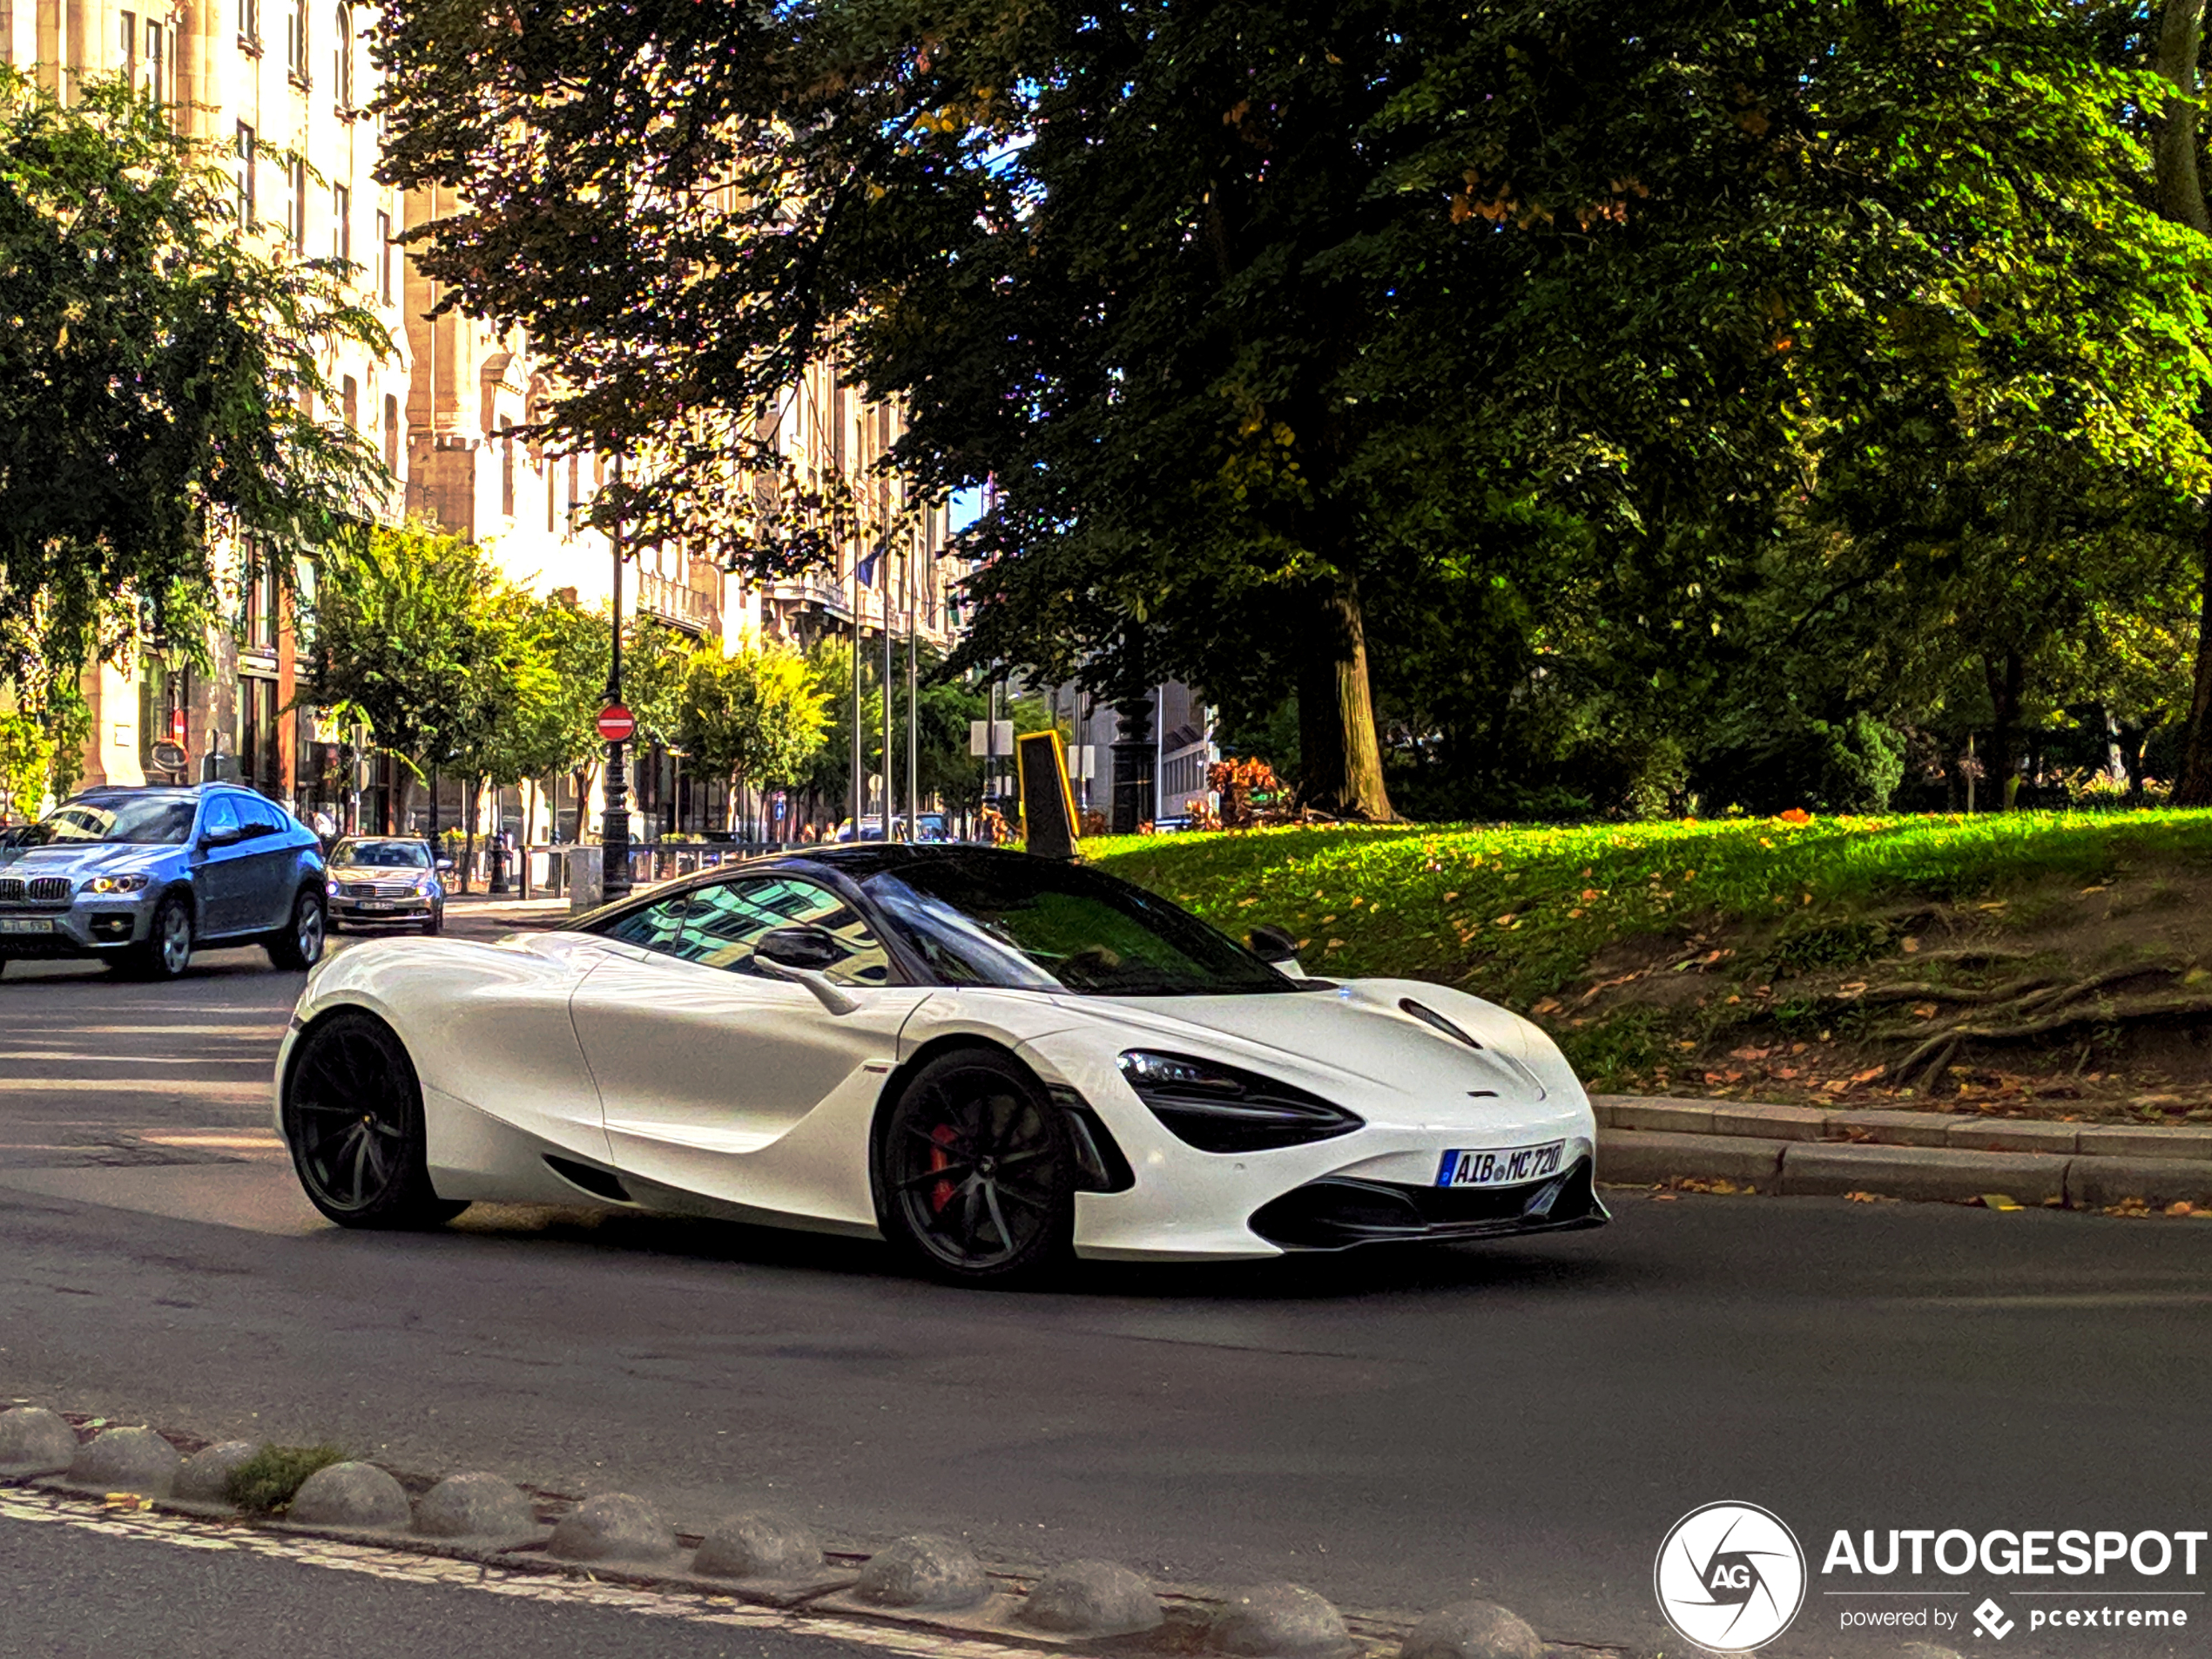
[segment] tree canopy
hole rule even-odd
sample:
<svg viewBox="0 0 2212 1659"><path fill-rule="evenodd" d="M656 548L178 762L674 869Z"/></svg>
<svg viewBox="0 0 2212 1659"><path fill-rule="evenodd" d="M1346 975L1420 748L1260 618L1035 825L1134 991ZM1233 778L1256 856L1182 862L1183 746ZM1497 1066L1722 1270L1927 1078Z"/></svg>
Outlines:
<svg viewBox="0 0 2212 1659"><path fill-rule="evenodd" d="M217 607L218 562L227 550L247 563L266 556L288 573L292 556L354 533L381 501L386 477L369 442L342 422L320 423L305 407L333 399L322 369L333 347L347 341L381 354L389 345L373 314L349 297L338 261L301 260L238 236L227 159L211 145L178 134L170 118L118 83L76 81L67 107L19 70L0 65L0 684L11 682L28 706L60 711L74 702L77 674L96 657L125 654L142 636L188 637Z"/></svg>
<svg viewBox="0 0 2212 1659"><path fill-rule="evenodd" d="M990 482L967 663L1010 664L1119 696L1180 674L1249 725L1293 698L1306 799L1353 816L1393 812L1385 760L1422 810L1542 805L1544 789L1653 810L1744 776L1865 797L1920 744L1925 771L1978 731L2006 771L2038 711L2075 699L2119 705L2130 653L2191 650L2206 513L2207 239L2153 159L2176 81L2133 8L2050 0L1214 0L1055 10L992 0L826 0L795 9L635 0L483 9L465 0L401 0L386 36L392 179L460 185L467 205L417 233L422 259L466 307L529 328L576 370L550 419L556 432L658 449L625 510L683 518L758 452L760 417L819 351L910 414L895 459L926 494ZM755 526L754 558L806 556Z"/></svg>

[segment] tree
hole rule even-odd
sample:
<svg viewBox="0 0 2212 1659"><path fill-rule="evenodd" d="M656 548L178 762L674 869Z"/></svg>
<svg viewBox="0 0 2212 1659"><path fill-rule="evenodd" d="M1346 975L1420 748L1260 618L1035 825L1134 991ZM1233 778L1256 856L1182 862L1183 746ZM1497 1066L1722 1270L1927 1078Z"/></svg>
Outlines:
<svg viewBox="0 0 2212 1659"><path fill-rule="evenodd" d="M27 706L64 719L79 671L96 658L122 655L144 634L160 638L216 610L218 545L227 540L288 576L293 553L337 545L367 520L388 482L372 444L341 421L324 425L301 411L307 401L334 400L320 365L341 341L386 353L389 342L371 311L349 299L341 263L263 251L238 235L227 153L177 132L168 115L117 83L73 78L67 107L19 70L0 65L0 681L12 681Z"/></svg>
<svg viewBox="0 0 2212 1659"><path fill-rule="evenodd" d="M806 775L811 761L824 747L830 711L804 657L787 644L750 638L726 658L710 648L692 654L686 664L679 698L678 732L681 747L700 770L732 784L765 789L796 785Z"/></svg>
<svg viewBox="0 0 2212 1659"><path fill-rule="evenodd" d="M620 430L751 419L826 341L868 388L911 410L896 459L927 491L994 480L966 661L1009 664L1116 697L1177 672L1242 718L1296 700L1306 798L1352 816L1389 816L1380 725L1403 754L1489 753L1509 777L1534 705L1555 758L1594 757L1611 801L1664 802L1685 788L1706 735L1695 711L1755 681L1763 647L1821 630L1839 606L1873 625L1871 662L1967 644L2006 761L2060 635L2166 583L2175 502L2206 493L2207 448L2191 421L2207 376L2203 237L2153 210L2136 117L2174 92L2109 51L2116 9L2041 0L1515 1L1470 10L1438 0L1244 0L1065 12L985 0L740 12L658 0L588 0L521 30L459 0L411 0L394 15L395 177L462 182L474 206L420 233L425 262L489 315L592 343L562 421ZM1804 716L1878 748L1858 706ZM647 491L700 488L677 455ZM1750 625L1774 600L1797 610L1770 637ZM1453 671L1378 667L1401 653Z"/></svg>
<svg viewBox="0 0 2212 1659"><path fill-rule="evenodd" d="M481 550L426 524L412 523L398 529L378 529L359 547L335 550L318 569L311 615L312 644L300 671L300 701L331 710L342 724L366 727L372 747L398 759L415 779L464 755L495 724L496 672L489 670L508 644L509 629L484 602L502 587Z"/></svg>

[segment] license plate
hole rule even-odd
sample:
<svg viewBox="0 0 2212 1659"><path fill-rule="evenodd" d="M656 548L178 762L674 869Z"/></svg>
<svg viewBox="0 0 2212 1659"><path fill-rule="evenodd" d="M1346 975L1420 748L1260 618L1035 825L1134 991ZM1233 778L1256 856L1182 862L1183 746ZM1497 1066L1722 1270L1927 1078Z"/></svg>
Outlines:
<svg viewBox="0 0 2212 1659"><path fill-rule="evenodd" d="M365 912L393 912L396 907L395 902L383 900L368 900L361 902L359 908Z"/></svg>
<svg viewBox="0 0 2212 1659"><path fill-rule="evenodd" d="M1435 1185L1447 1188L1506 1186L1541 1179L1559 1171L1566 1143L1562 1140L1535 1146L1501 1150L1447 1150L1443 1156Z"/></svg>
<svg viewBox="0 0 2212 1659"><path fill-rule="evenodd" d="M53 921L46 918L0 918L0 933L24 934L51 934L54 928Z"/></svg>

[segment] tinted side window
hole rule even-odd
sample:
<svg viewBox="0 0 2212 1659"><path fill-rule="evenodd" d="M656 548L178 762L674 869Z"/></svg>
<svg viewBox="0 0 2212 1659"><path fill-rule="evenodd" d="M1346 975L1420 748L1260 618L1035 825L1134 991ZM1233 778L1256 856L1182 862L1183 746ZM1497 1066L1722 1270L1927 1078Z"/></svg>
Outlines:
<svg viewBox="0 0 2212 1659"><path fill-rule="evenodd" d="M695 889L678 954L704 965L736 972L758 973L752 957L759 936L775 927L804 925L821 927L835 935L847 953L844 960L823 972L833 982L852 985L882 985L891 979L888 955L859 914L833 892L811 881L765 875Z"/></svg>
<svg viewBox="0 0 2212 1659"><path fill-rule="evenodd" d="M208 799L204 805L200 833L205 836L226 828L239 827L239 823L234 802L230 796L217 795Z"/></svg>
<svg viewBox="0 0 2212 1659"><path fill-rule="evenodd" d="M280 836L287 827L286 815L272 803L262 798L242 797L238 799L242 822L248 836Z"/></svg>
<svg viewBox="0 0 2212 1659"><path fill-rule="evenodd" d="M597 931L604 936L664 954L686 954L681 948L682 926L692 894L678 894L634 910Z"/></svg>

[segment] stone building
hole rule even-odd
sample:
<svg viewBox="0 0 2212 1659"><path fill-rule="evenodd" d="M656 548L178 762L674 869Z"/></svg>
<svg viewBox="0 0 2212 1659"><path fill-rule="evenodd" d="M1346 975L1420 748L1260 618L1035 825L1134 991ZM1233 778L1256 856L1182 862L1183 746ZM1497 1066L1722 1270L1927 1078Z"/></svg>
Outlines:
<svg viewBox="0 0 2212 1659"><path fill-rule="evenodd" d="M83 76L122 74L172 109L183 130L220 143L232 154L242 233L354 262L356 284L391 334L391 354L341 353L325 366L337 403L317 415L351 423L374 442L391 477L389 516L418 516L487 547L509 578L540 593L570 589L587 609L607 601L613 580L610 548L575 518L606 475L604 457L554 455L514 434L535 420L556 371L516 339L457 314L428 320L438 295L395 241L400 233L453 208L434 191L402 195L374 182L379 126L361 111L378 89L364 34L371 12L346 0L0 0L0 52L66 97ZM363 822L381 821L392 795L390 774L341 778L336 734L311 708L293 709L295 644L276 581L268 577L229 593L235 623L213 641L212 673L174 665L157 649L87 672L84 687L95 719L83 774L85 785L237 777L303 813L364 800ZM843 549L835 568L758 588L677 546L637 550L624 570L624 609L726 649L751 632L806 644L842 635L878 642L885 625L946 646L958 626L947 509L925 512L887 571L862 564L864 544ZM898 410L864 401L819 365L785 396L779 442L809 472L843 471L880 523L903 509L900 483L867 472L900 433ZM718 827L728 806L709 787L685 786L678 758L651 751L636 761L637 833ZM590 799L549 801L534 830L597 831L597 789ZM526 804L511 792L486 818L518 828ZM442 822L452 823L458 792L448 779L435 809ZM218 564L240 568L239 549L227 548Z"/></svg>

